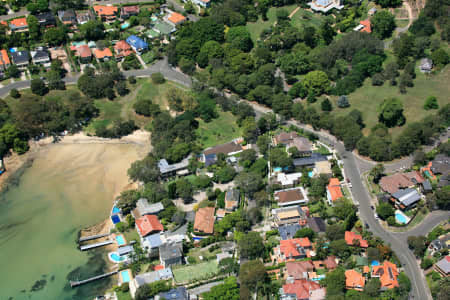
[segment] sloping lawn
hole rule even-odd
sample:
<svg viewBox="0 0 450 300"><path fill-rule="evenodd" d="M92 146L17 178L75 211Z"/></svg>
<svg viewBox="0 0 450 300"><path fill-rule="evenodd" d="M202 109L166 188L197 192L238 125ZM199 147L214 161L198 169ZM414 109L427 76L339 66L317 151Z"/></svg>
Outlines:
<svg viewBox="0 0 450 300"><path fill-rule="evenodd" d="M346 109L339 109L335 107L333 114L341 115L346 114L353 109L357 109L363 112L363 116L366 127L363 133L368 134L370 130L378 121L378 108L380 104L385 99L393 97L400 99L402 101L404 109L404 114L406 118L406 124L420 120L426 116L431 114L435 114L437 110L424 110L423 106L427 97L432 96L437 97L440 108L449 102L450 88L450 66L448 66L437 74L433 75L424 75L416 68L417 77L414 80L414 87L407 89L407 94L400 94L398 86L391 86L387 81L382 87L372 86L370 78L366 80L363 86L348 96L351 106ZM404 126L391 129L394 138L403 130ZM334 97L335 102L338 97Z"/></svg>
<svg viewBox="0 0 450 300"><path fill-rule="evenodd" d="M200 139L198 139L204 148L207 148L216 145L225 143L230 141L235 138L242 136L242 129L238 127L236 123L236 119L231 112L224 112L220 111L218 118L214 119L210 122L206 123L202 120L199 120L199 127L196 132Z"/></svg>
<svg viewBox="0 0 450 300"><path fill-rule="evenodd" d="M205 262L198 264L185 266L178 268L172 270L174 275L175 280L177 283L181 283L190 282L194 280L206 279L208 277L212 277L217 274L219 270L218 265L216 260L210 260L212 261Z"/></svg>

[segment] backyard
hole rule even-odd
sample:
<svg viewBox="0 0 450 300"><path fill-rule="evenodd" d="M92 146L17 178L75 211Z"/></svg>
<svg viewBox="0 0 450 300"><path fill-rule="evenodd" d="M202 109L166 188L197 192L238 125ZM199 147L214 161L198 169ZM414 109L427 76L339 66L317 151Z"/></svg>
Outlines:
<svg viewBox="0 0 450 300"><path fill-rule="evenodd" d="M242 136L242 129L237 126L236 121L236 117L229 112L225 112L219 111L219 117L207 123L202 120L199 120L199 127L196 131L199 138L198 139L204 148L206 148L231 141L233 139Z"/></svg>
<svg viewBox="0 0 450 300"><path fill-rule="evenodd" d="M219 272L218 264L214 258L212 261L204 262L199 264L184 266L176 268L173 268L172 272L173 272L176 283L185 283L208 278L213 276Z"/></svg>

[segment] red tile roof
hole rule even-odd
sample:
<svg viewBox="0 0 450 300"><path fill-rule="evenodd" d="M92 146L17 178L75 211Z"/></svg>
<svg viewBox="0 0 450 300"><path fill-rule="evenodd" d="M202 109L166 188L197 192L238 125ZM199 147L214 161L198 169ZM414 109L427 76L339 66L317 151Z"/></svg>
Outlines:
<svg viewBox="0 0 450 300"><path fill-rule="evenodd" d="M306 280L307 279L301 279L299 280L295 280L294 283L289 283L282 286L284 294L296 295L296 299L309 299L310 294L309 293L310 291L320 289L320 285L318 283Z"/></svg>
<svg viewBox="0 0 450 300"><path fill-rule="evenodd" d="M110 16L114 16L116 12L117 14L118 8L114 6L109 6L100 5L96 6L93 6L93 8L96 13L99 17L106 16L104 17Z"/></svg>
<svg viewBox="0 0 450 300"><path fill-rule="evenodd" d="M81 45L77 47L76 48L77 55L83 58L91 57L92 55L92 53L88 45Z"/></svg>
<svg viewBox="0 0 450 300"><path fill-rule="evenodd" d="M397 277L399 274L396 265L388 261L385 261L382 265L378 266L374 266L372 272L372 277L379 277L381 283L381 287L391 289L395 287L399 287L398 280L397 282Z"/></svg>
<svg viewBox="0 0 450 300"><path fill-rule="evenodd" d="M154 271L156 271L161 270L166 268L162 265L157 265L154 267Z"/></svg>
<svg viewBox="0 0 450 300"><path fill-rule="evenodd" d="M368 19L360 21L360 24L364 26L364 28L360 31L363 32L371 33L371 24L370 19Z"/></svg>
<svg viewBox="0 0 450 300"><path fill-rule="evenodd" d="M298 238L286 240L282 240L280 243L280 251L286 258L299 256L301 254L298 249L301 247L302 248L310 248L311 244L310 240L306 237L304 238Z"/></svg>
<svg viewBox="0 0 450 300"><path fill-rule="evenodd" d="M347 270L345 271L346 281L346 288L349 289L363 290L365 283L365 279L361 274L354 270Z"/></svg>
<svg viewBox="0 0 450 300"><path fill-rule="evenodd" d="M163 231L164 229L163 225L159 222L158 217L154 215L146 215L142 217L135 220L136 225L141 235L142 236L146 236L152 232Z"/></svg>
<svg viewBox="0 0 450 300"><path fill-rule="evenodd" d="M306 261L302 261L288 262L286 264L287 274L288 276L293 278L294 279L300 279L307 278L307 274L304 274L311 271L314 269L314 264L309 260Z"/></svg>
<svg viewBox="0 0 450 300"><path fill-rule="evenodd" d="M178 24L186 20L186 18L182 15L176 12L173 12L168 18L168 20L174 24Z"/></svg>
<svg viewBox="0 0 450 300"><path fill-rule="evenodd" d="M133 52L130 45L125 41L123 40L121 40L114 45L115 53L121 57L127 56L132 54Z"/></svg>
<svg viewBox="0 0 450 300"><path fill-rule="evenodd" d="M111 50L108 48L104 48L103 50L97 49L95 49L94 53L95 57L99 59L104 59L102 58L108 57L108 58L113 56Z"/></svg>
<svg viewBox="0 0 450 300"><path fill-rule="evenodd" d="M194 226L194 231L199 232L207 233L208 234L212 234L214 230L214 226L215 216L214 218L215 208L213 207L205 207L198 209L198 210L195 217Z"/></svg>
<svg viewBox="0 0 450 300"><path fill-rule="evenodd" d="M9 23L17 27L23 27L28 26L27 23L27 21L25 17L23 18L21 18L10 20Z"/></svg>
<svg viewBox="0 0 450 300"><path fill-rule="evenodd" d="M325 266L328 270L331 270L337 268L338 264L336 262L336 257L334 256L328 256L323 262Z"/></svg>
<svg viewBox="0 0 450 300"><path fill-rule="evenodd" d="M353 241L356 240L360 241L359 242L359 246L365 248L369 247L368 246L368 242L362 238L362 236L353 232L349 231L346 231L345 234L345 240L347 244L348 245L352 246L354 245Z"/></svg>
<svg viewBox="0 0 450 300"><path fill-rule="evenodd" d="M401 173L397 173L392 175L382 177L380 180L380 186L382 190L390 194L392 194L396 192L400 189L407 188L414 185L414 184L408 177Z"/></svg>
<svg viewBox="0 0 450 300"><path fill-rule="evenodd" d="M6 65L4 66L10 65L10 60L9 58L6 50L0 50L0 66Z"/></svg>
<svg viewBox="0 0 450 300"><path fill-rule="evenodd" d="M333 202L343 197L342 191L341 191L339 179L335 178L330 178L329 183L327 187L327 189L329 192L331 199Z"/></svg>

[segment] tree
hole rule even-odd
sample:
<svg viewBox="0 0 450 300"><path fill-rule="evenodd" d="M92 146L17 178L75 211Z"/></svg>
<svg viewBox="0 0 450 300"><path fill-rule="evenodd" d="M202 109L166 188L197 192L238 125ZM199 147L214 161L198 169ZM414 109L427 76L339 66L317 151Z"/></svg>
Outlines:
<svg viewBox="0 0 450 300"><path fill-rule="evenodd" d="M268 281L268 277L263 263L259 260L252 260L241 264L240 269L239 275L239 279L240 283L251 291L255 291L257 287L264 283ZM257 233L255 232L249 232L252 233Z"/></svg>
<svg viewBox="0 0 450 300"><path fill-rule="evenodd" d="M351 254L351 250L344 239L337 239L339 240L334 240L330 243L329 248L332 254L333 254L343 259L347 259Z"/></svg>
<svg viewBox="0 0 450 300"><path fill-rule="evenodd" d="M157 160L151 155L149 155L142 160L139 160L132 163L130 168L128 170L128 175L132 180L137 181L142 181L145 183L159 179L160 173L159 168L157 164Z"/></svg>
<svg viewBox="0 0 450 300"><path fill-rule="evenodd" d="M389 7L396 7L400 5L401 5L402 1L400 0L376 0L375 2L380 5L384 8Z"/></svg>
<svg viewBox="0 0 450 300"><path fill-rule="evenodd" d="M443 67L450 62L450 57L448 53L442 48L440 48L432 52L431 59L432 59L434 64L439 67L441 68Z"/></svg>
<svg viewBox="0 0 450 300"><path fill-rule="evenodd" d="M308 92L308 94L313 94L318 96L325 92L328 92L330 87L330 83L327 74L322 71L312 71L305 75L305 77L303 81L302 81L305 87Z"/></svg>
<svg viewBox="0 0 450 300"><path fill-rule="evenodd" d="M245 167L246 168L248 168L256 161L257 155L256 151L253 149L248 149L241 152L239 162L239 164Z"/></svg>
<svg viewBox="0 0 450 300"><path fill-rule="evenodd" d="M371 21L373 34L381 39L384 39L390 37L396 26L395 22L395 18L390 12L386 10L384 10L377 12L371 19Z"/></svg>
<svg viewBox="0 0 450 300"><path fill-rule="evenodd" d="M283 148L276 148L272 150L271 150L269 158L270 162L273 167L279 167L283 168L292 166L293 159L292 161L292 159Z"/></svg>
<svg viewBox="0 0 450 300"><path fill-rule="evenodd" d="M95 41L103 39L105 35L104 30L105 30L104 26L102 22L98 20L90 20L80 26L80 31L84 38L88 40L93 40Z"/></svg>
<svg viewBox="0 0 450 300"><path fill-rule="evenodd" d="M261 188L262 184L262 179L260 175L253 172L241 172L236 176L235 181L238 187L239 186L245 193L245 194L252 198L253 194L259 190Z"/></svg>
<svg viewBox="0 0 450 300"><path fill-rule="evenodd" d="M183 199L184 201L188 201L192 198L193 192L192 186L190 182L183 178L176 181L176 189L177 195Z"/></svg>
<svg viewBox="0 0 450 300"><path fill-rule="evenodd" d="M225 166L217 171L214 175L215 181L219 182L220 183L226 183L230 181L235 177L236 173L235 169L232 167L228 165Z"/></svg>
<svg viewBox="0 0 450 300"><path fill-rule="evenodd" d="M341 96L340 96L338 100L337 105L340 108L346 108L350 106L350 104L348 100L347 96L343 95Z"/></svg>
<svg viewBox="0 0 450 300"><path fill-rule="evenodd" d="M10 94L10 96L16 99L20 98L21 94L20 93L17 89L11 89Z"/></svg>
<svg viewBox="0 0 450 300"><path fill-rule="evenodd" d="M252 231L245 234L241 237L241 238L238 243L240 256L243 258L251 259L255 259L256 258L261 257L264 252L264 246L263 241L259 233L257 232Z"/></svg>
<svg viewBox="0 0 450 300"><path fill-rule="evenodd" d="M48 88L51 90L64 90L65 88L65 84L62 80L60 73L57 71L51 70L47 72L46 77L48 84Z"/></svg>
<svg viewBox="0 0 450 300"><path fill-rule="evenodd" d="M438 99L434 96L429 96L426 100L425 104L424 105L424 109L427 110L434 109L438 109L439 107L437 100Z"/></svg>
<svg viewBox="0 0 450 300"><path fill-rule="evenodd" d="M446 185L448 186L445 186L435 192L435 198L437 206L441 209L448 210L450 210L450 185Z"/></svg>
<svg viewBox="0 0 450 300"><path fill-rule="evenodd" d="M373 167L371 171L370 170L370 174L373 178L373 181L376 183L378 183L381 178L384 174L385 171L384 166L383 164L379 163L374 167Z"/></svg>
<svg viewBox="0 0 450 300"><path fill-rule="evenodd" d="M337 224L328 225L326 228L326 237L332 241L336 240L343 239L345 235L345 230L341 225L336 223Z"/></svg>
<svg viewBox="0 0 450 300"><path fill-rule="evenodd" d="M245 26L239 26L235 27L231 27L226 34L226 41L232 45L233 47L245 52L247 52L251 50L253 46L253 42L252 42L250 34Z"/></svg>
<svg viewBox="0 0 450 300"><path fill-rule="evenodd" d="M334 209L335 214L339 219L344 220L350 215L356 212L356 208L351 201L350 201L346 199L340 199L335 202Z"/></svg>
<svg viewBox="0 0 450 300"><path fill-rule="evenodd" d="M302 238L306 237L313 241L315 236L315 233L311 228L305 227L299 230L295 233L294 238Z"/></svg>
<svg viewBox="0 0 450 300"><path fill-rule="evenodd" d="M146 300L153 297L161 292L165 292L170 290L171 289L171 285L170 281L167 281L161 280L152 283L143 285L138 288L136 292L135 299L138 300Z"/></svg>
<svg viewBox="0 0 450 300"><path fill-rule="evenodd" d="M179 64L181 71L189 75L193 75L195 71L196 67L195 63L193 60L189 59L183 57L183 58L180 59Z"/></svg>
<svg viewBox="0 0 450 300"><path fill-rule="evenodd" d="M39 79L32 79L31 84L31 91L35 94L41 96L45 95L48 91L48 89L43 80Z"/></svg>
<svg viewBox="0 0 450 300"><path fill-rule="evenodd" d="M67 37L66 33L63 27L54 27L46 30L43 36L44 41L50 45L53 46L57 46L61 45L66 41Z"/></svg>
<svg viewBox="0 0 450 300"><path fill-rule="evenodd" d="M7 68L6 73L9 77L15 78L19 78L21 73L17 66L13 64Z"/></svg>
<svg viewBox="0 0 450 300"><path fill-rule="evenodd" d="M327 290L327 300L329 296L339 296L344 295L345 287L345 270L341 267L339 267L332 271L327 273L325 278L324 281L324 285L326 286Z"/></svg>
<svg viewBox="0 0 450 300"><path fill-rule="evenodd" d="M379 121L384 124L388 127L401 126L405 123L406 120L403 114L403 104L399 99L395 98L384 99L383 103L381 103L380 108Z"/></svg>
<svg viewBox="0 0 450 300"><path fill-rule="evenodd" d="M202 295L203 299L208 300L219 300L223 299L238 300L240 299L239 294L239 286L238 288L236 277L232 276L230 276L225 279L223 284L222 284L212 287L210 291L203 294ZM225 259L220 262L221 263L227 259Z"/></svg>
<svg viewBox="0 0 450 300"><path fill-rule="evenodd" d="M393 216L394 216L394 208L389 203L385 203L383 202L378 205L376 209L377 214L379 215L381 219L386 220L390 217Z"/></svg>
<svg viewBox="0 0 450 300"><path fill-rule="evenodd" d="M29 35L30 39L34 41L38 41L40 38L40 28L38 20L35 16L31 15L30 15L25 19L27 20Z"/></svg>
<svg viewBox="0 0 450 300"><path fill-rule="evenodd" d="M421 257L424 255L426 248L426 238L423 236L408 236L407 240L409 248L412 249L416 257Z"/></svg>
<svg viewBox="0 0 450 300"><path fill-rule="evenodd" d="M164 77L161 73L157 72L159 73L154 73L151 75L152 81L155 84L161 84L165 82L165 78Z"/></svg>
<svg viewBox="0 0 450 300"><path fill-rule="evenodd" d="M379 291L381 286L381 283L379 279L377 278L373 278L369 280L365 286L364 289L365 294L366 294L371 297L375 297L379 295Z"/></svg>
<svg viewBox="0 0 450 300"><path fill-rule="evenodd" d="M329 99L327 98L325 98L321 103L321 107L322 111L327 112L333 111L332 110L332 105Z"/></svg>
<svg viewBox="0 0 450 300"><path fill-rule="evenodd" d="M327 45L331 43L333 41L333 37L336 35L336 31L335 30L332 26L332 23L330 19L327 19L321 24L320 29L320 33L323 39Z"/></svg>

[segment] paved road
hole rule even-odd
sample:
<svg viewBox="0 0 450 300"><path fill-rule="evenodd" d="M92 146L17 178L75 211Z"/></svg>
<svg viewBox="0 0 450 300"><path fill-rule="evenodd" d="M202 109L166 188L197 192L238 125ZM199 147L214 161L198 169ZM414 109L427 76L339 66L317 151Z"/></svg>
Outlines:
<svg viewBox="0 0 450 300"><path fill-rule="evenodd" d="M410 251L405 241L405 236L409 235L409 232L403 233L392 233L384 229L375 218L372 210L370 207L370 196L361 178L361 173L352 152L346 150L342 143L328 133L323 131L315 131L309 126L293 121L287 121L288 124L294 125L307 131L315 133L321 141L333 146L340 156L344 163L344 171L346 175L352 183L352 194L359 204L359 215L363 222L369 225L369 230L388 244L396 254L403 266L406 273L411 280L412 288L412 294L415 299L432 299L427 283L413 253ZM428 232L438 223L434 214L428 217L421 225L411 231L413 232ZM261 113L265 113L271 110L266 108L262 108L258 105L252 104L253 107ZM439 217L445 219L445 214L450 216L449 212L445 212Z"/></svg>
<svg viewBox="0 0 450 300"><path fill-rule="evenodd" d="M127 77L133 76L138 77L147 77L154 73L159 72L163 74L165 78L169 80L180 84L187 87L192 87L192 81L189 76L177 71L169 65L166 56L164 59L159 61L145 69L124 71L123 74ZM12 89L25 89L30 87L31 80L24 80L15 82L1 88L0 89L0 97L6 97ZM78 73L77 75L67 76L62 80L67 84L76 84L77 81L80 75Z"/></svg>
<svg viewBox="0 0 450 300"><path fill-rule="evenodd" d="M0 17L0 21L4 21L20 17L25 16L26 16L30 13L24 8L23 8L19 11L11 14L5 15L1 15Z"/></svg>
<svg viewBox="0 0 450 300"><path fill-rule="evenodd" d="M393 234L399 238L404 240L406 242L408 236L415 236L422 235L426 236L431 230L442 222L450 218L450 211L434 211L428 215L426 219L418 225L412 229L406 232L401 232Z"/></svg>
<svg viewBox="0 0 450 300"><path fill-rule="evenodd" d="M210 291L212 287L219 285L223 283L223 281L216 281L218 282L214 282L199 286L195 288L191 289L188 290L189 294L194 295L199 295Z"/></svg>

